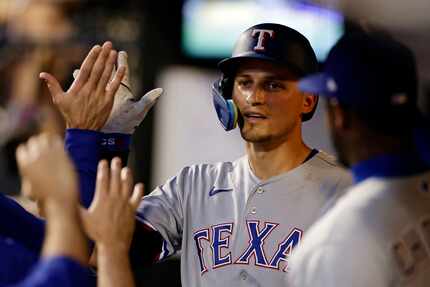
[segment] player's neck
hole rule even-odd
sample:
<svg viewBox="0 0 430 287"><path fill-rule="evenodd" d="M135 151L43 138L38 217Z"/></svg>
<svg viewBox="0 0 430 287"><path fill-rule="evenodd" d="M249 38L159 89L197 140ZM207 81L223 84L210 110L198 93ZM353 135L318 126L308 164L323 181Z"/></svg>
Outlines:
<svg viewBox="0 0 430 287"><path fill-rule="evenodd" d="M247 143L247 153L251 169L258 178L262 180L266 180L270 178L289 171L302 164L311 151L311 149L304 144L301 137L296 137L298 138L286 140L278 143L264 144L266 143Z"/></svg>
<svg viewBox="0 0 430 287"><path fill-rule="evenodd" d="M390 154L394 154L411 153L415 152L415 144L412 136L398 137L390 136L376 133L376 132L365 130L357 128L356 134L352 137L346 138L346 141L343 143L347 158L350 165L354 165L359 162L367 160L378 156ZM372 139L370 140L364 140L366 139Z"/></svg>

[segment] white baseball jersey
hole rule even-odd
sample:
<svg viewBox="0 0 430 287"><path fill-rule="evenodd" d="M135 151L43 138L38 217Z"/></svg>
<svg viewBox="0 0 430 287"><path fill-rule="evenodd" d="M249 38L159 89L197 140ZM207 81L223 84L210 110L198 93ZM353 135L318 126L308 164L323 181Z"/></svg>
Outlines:
<svg viewBox="0 0 430 287"><path fill-rule="evenodd" d="M347 194L320 220L315 223L308 233L301 246L295 250L291 260L291 271L287 276L291 286L297 287L306 286L328 286L333 287L337 286L362 287L366 286L393 287L400 286L419 287L430 286L430 172L414 176L390 178L370 177L349 190Z"/></svg>
<svg viewBox="0 0 430 287"><path fill-rule="evenodd" d="M232 162L197 165L185 168L176 176L144 198L138 212L138 218L159 232L165 240L161 259L181 249L181 277L183 286L284 286L284 274L288 265L288 257L294 247L299 244L304 233L315 220L320 217L321 213L339 197L352 180L350 174L337 166L331 157L320 152L309 160L292 170L264 181L260 180L252 173L246 156Z"/></svg>

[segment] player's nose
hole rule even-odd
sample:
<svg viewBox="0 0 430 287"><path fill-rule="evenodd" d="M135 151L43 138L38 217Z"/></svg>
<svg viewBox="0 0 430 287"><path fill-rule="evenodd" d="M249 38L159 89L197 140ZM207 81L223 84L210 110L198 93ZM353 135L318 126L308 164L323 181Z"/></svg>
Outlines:
<svg viewBox="0 0 430 287"><path fill-rule="evenodd" d="M256 105L260 105L265 103L265 92L257 88L250 90L246 96L246 102L250 105L254 106Z"/></svg>

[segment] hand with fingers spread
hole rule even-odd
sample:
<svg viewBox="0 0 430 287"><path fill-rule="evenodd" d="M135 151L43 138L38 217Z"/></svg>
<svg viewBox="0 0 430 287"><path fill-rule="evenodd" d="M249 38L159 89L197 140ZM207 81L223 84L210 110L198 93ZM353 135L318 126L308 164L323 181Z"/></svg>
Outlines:
<svg viewBox="0 0 430 287"><path fill-rule="evenodd" d="M118 247L128 251L134 230L135 220L135 213L138 206L143 195L143 184L137 184L133 189L133 178L129 167L121 168L121 160L115 157L111 162L111 168L109 169L107 161L101 161L98 167L95 196L89 210L82 210L82 217L85 229L92 240L96 241L97 247L104 246L111 248Z"/></svg>
<svg viewBox="0 0 430 287"><path fill-rule="evenodd" d="M125 68L125 74L120 86L115 95L113 106L108 119L103 127L102 126L101 132L108 133L114 133L133 134L137 125L138 127L149 111L155 104L157 100L163 91L161 88L157 88L150 91L140 98L136 95L132 93L130 79L128 60L127 52L121 51L118 54L117 65L118 69ZM80 70L76 70L73 74L74 78L76 78Z"/></svg>
<svg viewBox="0 0 430 287"><path fill-rule="evenodd" d="M118 286L133 287L134 283L129 258L129 251L135 226L135 214L138 206L143 195L143 184L138 184L133 188L133 179L130 170L126 168L121 169L121 160L115 157L111 162L111 168L109 169L107 161L100 161L98 168L95 196L93 202L88 210L82 210L81 215L84 227L89 237L96 242L98 274L98 282L97 286L102 287Z"/></svg>
<svg viewBox="0 0 430 287"><path fill-rule="evenodd" d="M46 82L54 103L56 104L66 121L67 128L72 128L92 130L100 130L105 124L112 108L115 94L118 90L122 79L125 74L125 67L120 67L115 73L111 81L111 77L117 58L117 52L113 50L111 42L105 42L102 47L97 45L93 47L85 59L81 66L80 71L70 88L65 92L60 85L54 76L44 72L40 74L40 78Z"/></svg>

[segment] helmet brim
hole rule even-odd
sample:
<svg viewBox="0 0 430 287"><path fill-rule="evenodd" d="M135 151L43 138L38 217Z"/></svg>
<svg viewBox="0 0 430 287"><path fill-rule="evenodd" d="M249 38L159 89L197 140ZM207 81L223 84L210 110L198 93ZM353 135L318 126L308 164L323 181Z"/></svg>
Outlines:
<svg viewBox="0 0 430 287"><path fill-rule="evenodd" d="M336 83L331 76L324 73L316 73L305 77L300 80L298 86L301 91L320 95L326 97L333 97L336 95L337 89Z"/></svg>

